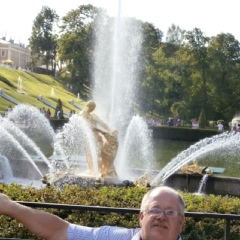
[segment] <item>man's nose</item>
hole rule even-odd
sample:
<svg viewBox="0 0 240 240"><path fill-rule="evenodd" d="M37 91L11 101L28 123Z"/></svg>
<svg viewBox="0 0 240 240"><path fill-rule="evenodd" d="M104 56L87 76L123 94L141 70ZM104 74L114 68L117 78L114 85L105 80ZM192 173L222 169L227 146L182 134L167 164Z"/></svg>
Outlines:
<svg viewBox="0 0 240 240"><path fill-rule="evenodd" d="M157 214L156 218L158 219L159 218L166 218L166 215L164 211L161 211L161 212Z"/></svg>

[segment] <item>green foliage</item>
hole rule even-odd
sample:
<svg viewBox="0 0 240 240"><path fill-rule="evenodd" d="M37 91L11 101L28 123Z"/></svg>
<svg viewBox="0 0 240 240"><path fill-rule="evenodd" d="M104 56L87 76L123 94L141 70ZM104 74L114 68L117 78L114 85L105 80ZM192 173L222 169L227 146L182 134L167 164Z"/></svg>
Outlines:
<svg viewBox="0 0 240 240"><path fill-rule="evenodd" d="M178 44L182 44L184 39L185 30L180 29L180 27L173 24L169 28L167 32L167 37L166 35L167 42Z"/></svg>
<svg viewBox="0 0 240 240"><path fill-rule="evenodd" d="M228 122L240 108L240 90L238 77L240 72L239 62L240 50L240 43L229 33L221 33L216 36L208 37L197 27L190 32L173 25L168 29L166 42L163 42L163 32L150 23L134 20L141 25L142 33L142 46L141 57L138 63L139 72L138 83L140 90L139 99L141 111L151 115L160 115L167 118L171 112L176 110L174 103L179 102L184 103L181 109L181 118L185 120L196 118L203 107L207 119L224 119ZM112 37L113 19L104 10L88 4L79 6L66 14L62 19L58 35L54 34L52 26L58 21L57 13L45 6L34 21L32 34L30 40L31 48L33 53L39 55L46 64L55 67L55 60L59 61L59 67L65 66L61 72L65 79L74 87L73 92L79 93L84 85L91 86L91 76L96 38L99 33L98 22L108 30L105 34L106 43ZM108 43L105 49L106 53L105 61L111 61L109 50L112 45ZM32 66L36 65L39 56L32 55Z"/></svg>
<svg viewBox="0 0 240 240"><path fill-rule="evenodd" d="M0 184L0 191L8 195L12 199L16 201L42 202L53 203L111 207L124 208L134 208L139 209L141 200L148 189L139 187L129 188L108 187L94 188L79 188L76 186L65 186L61 192L53 186L37 189L30 186L25 187L15 184L8 185ZM121 226L129 228L139 227L138 214L125 214L85 211L48 209L42 209L43 210L55 214L72 223L95 227L105 225ZM226 213L237 214L240 212L240 199L235 197L224 197L211 195L207 196L202 196L190 194L182 191L181 193L186 203L186 212ZM194 239L213 239L223 239L225 225L224 221L220 219L198 218L187 218L185 226L183 230L183 238L187 240ZM22 225L6 216L0 216L0 237L28 238L37 239ZM240 235L239 221L233 221L231 225L231 240L238 240Z"/></svg>
<svg viewBox="0 0 240 240"><path fill-rule="evenodd" d="M204 109L202 109L199 117L199 127L202 128L206 128L207 126L207 122L205 113Z"/></svg>
<svg viewBox="0 0 240 240"><path fill-rule="evenodd" d="M33 56L37 56L41 60L44 65L45 63L48 70L50 64L53 70L53 74L54 76L56 66L54 63L56 60L58 46L57 41L57 36L54 32L54 26L56 26L58 22L59 18L55 11L46 6L43 6L41 11L37 16L34 21L32 29L32 32L30 40L30 44ZM35 66L36 62L37 61L33 59L32 65Z"/></svg>
<svg viewBox="0 0 240 240"><path fill-rule="evenodd" d="M69 72L71 77L72 82L75 87L75 91L79 92L83 86L83 84L90 86L91 64L93 49L94 33L93 35L94 21L98 16L99 9L89 4L87 5L82 5L78 8L69 12L63 17L61 27L60 25L61 33L61 37L58 42L59 46L58 55L60 61L64 61L66 64L66 70L62 70Z"/></svg>

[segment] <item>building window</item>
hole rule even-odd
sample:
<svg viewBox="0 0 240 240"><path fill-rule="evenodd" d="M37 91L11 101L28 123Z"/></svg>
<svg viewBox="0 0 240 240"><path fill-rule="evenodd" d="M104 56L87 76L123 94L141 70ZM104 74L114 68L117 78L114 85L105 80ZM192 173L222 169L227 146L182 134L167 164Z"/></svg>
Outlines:
<svg viewBox="0 0 240 240"><path fill-rule="evenodd" d="M2 50L1 52L1 56L4 57L5 57L5 50Z"/></svg>

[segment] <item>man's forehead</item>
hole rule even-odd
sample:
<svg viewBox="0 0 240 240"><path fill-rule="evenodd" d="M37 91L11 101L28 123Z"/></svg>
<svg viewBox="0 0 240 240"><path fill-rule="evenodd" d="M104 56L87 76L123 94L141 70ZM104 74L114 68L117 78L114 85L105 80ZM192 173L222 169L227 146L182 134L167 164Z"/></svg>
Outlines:
<svg viewBox="0 0 240 240"><path fill-rule="evenodd" d="M170 191L153 191L149 196L149 197L147 205L163 206L164 204L164 207L173 207L172 205L178 204L177 203L177 198L176 194Z"/></svg>
<svg viewBox="0 0 240 240"><path fill-rule="evenodd" d="M174 192L164 189L157 189L153 191L152 191L149 196L149 200L160 199L170 199L174 200L176 199L177 201L177 196Z"/></svg>

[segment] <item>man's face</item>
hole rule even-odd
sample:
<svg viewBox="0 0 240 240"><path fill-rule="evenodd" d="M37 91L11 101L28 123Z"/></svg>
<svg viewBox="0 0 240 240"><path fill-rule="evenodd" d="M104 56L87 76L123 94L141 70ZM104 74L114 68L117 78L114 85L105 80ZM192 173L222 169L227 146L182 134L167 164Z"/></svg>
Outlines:
<svg viewBox="0 0 240 240"><path fill-rule="evenodd" d="M179 200L176 196L171 193L165 192L155 192L153 191L149 197L146 208L146 211L148 211L154 208L164 210L168 209L170 210L177 211L176 215L171 216L167 216L162 212L159 214L152 214L151 212L141 212L140 214L141 234L142 240L177 240L180 233L181 233L185 219L185 217L178 214L177 213L180 213L180 205Z"/></svg>

